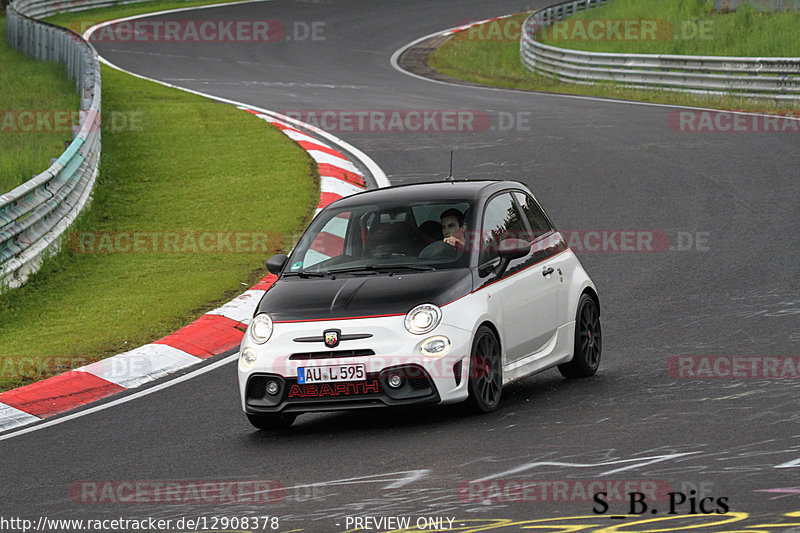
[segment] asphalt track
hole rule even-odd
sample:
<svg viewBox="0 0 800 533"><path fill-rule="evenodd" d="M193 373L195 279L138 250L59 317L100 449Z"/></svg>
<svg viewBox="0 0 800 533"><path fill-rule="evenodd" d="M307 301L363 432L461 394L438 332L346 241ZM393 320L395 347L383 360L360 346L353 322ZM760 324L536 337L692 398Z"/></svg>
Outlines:
<svg viewBox="0 0 800 533"><path fill-rule="evenodd" d="M781 515L800 510L800 417L797 407L800 379L695 379L671 377L666 364L675 356L800 356L800 284L797 132L689 133L670 129L670 107L444 85L421 80L396 71L388 60L396 50L414 39L464 22L514 12L544 4L515 1L346 1L294 2L280 0L182 13L178 19L280 20L285 24L322 22L324 39L258 43L97 42L99 53L123 68L174 84L277 111L318 110L476 110L492 116L492 127L477 131L334 131L374 159L395 184L446 176L449 149L454 148L456 177L517 179L530 185L560 229L661 231L670 236L670 248L654 252L577 252L600 291L604 334L603 360L597 377L569 382L552 370L506 388L500 410L487 416L465 416L456 408L303 415L287 433L265 434L254 431L240 412L234 365L227 365L130 402L0 442L1 517L98 518L277 516L281 531L345 531L348 517L455 517L454 528L481 523L490 530L520 531L525 524L501 522L593 515L594 503L572 493L563 501L502 501L477 502L457 490L471 480L626 480L664 483L678 491L696 490L749 516L724 527L716 515L634 526L634 518L610 519L628 511L627 503L613 502L605 514L561 524L594 524L609 531L682 530L703 523L703 531L753 530L754 524L789 523L768 531L791 531L799 520ZM84 503L69 496L77 481L278 481L287 489L280 501L253 503ZM646 518L664 518L668 504L650 501ZM527 117L528 124L506 128L499 115Z"/></svg>

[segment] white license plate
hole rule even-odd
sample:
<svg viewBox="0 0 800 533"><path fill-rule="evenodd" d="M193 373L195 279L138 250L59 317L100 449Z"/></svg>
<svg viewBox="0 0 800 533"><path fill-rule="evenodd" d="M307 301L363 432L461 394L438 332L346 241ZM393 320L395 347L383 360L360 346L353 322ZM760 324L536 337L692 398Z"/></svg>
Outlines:
<svg viewBox="0 0 800 533"><path fill-rule="evenodd" d="M350 364L323 366L303 367L298 367L298 384L317 383L333 382L366 381L365 365L362 362L358 364Z"/></svg>

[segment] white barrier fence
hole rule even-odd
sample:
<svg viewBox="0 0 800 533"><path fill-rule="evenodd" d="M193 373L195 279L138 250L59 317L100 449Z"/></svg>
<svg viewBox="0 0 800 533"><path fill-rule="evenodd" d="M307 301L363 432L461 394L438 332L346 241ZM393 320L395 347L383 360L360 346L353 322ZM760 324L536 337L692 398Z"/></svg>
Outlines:
<svg viewBox="0 0 800 533"><path fill-rule="evenodd" d="M800 57L769 58L603 53L565 49L540 43L535 38L536 32L581 11L605 4L610 0L579 0L560 3L535 12L524 22L520 40L520 57L526 68L560 80L575 83L615 82L628 87L636 88L670 90L703 94L728 94L756 98L766 98L785 101L800 100Z"/></svg>
<svg viewBox="0 0 800 533"><path fill-rule="evenodd" d="M49 168L27 182L0 196L0 288L20 286L39 268L43 259L58 249L62 235L88 202L98 171L101 147L101 86L100 69L96 51L78 35L68 30L35 20L40 17L64 11L73 11L114 4L114 2L92 0L86 1L55 2L44 0L16 0L7 7L6 35L11 46L37 59L63 63L70 78L74 80L81 97L79 128L68 147Z"/></svg>

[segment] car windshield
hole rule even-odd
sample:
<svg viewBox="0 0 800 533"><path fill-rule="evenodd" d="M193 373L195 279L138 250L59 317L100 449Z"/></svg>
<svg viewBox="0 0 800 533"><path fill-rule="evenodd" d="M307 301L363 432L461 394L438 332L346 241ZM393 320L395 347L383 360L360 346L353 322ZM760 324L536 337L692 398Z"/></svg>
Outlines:
<svg viewBox="0 0 800 533"><path fill-rule="evenodd" d="M439 200L397 205L371 205L325 210L316 217L292 253L286 273L301 275L320 275L344 273L364 274L388 271L418 271L461 268L468 264L468 256L464 233L471 224L472 203L467 200Z"/></svg>

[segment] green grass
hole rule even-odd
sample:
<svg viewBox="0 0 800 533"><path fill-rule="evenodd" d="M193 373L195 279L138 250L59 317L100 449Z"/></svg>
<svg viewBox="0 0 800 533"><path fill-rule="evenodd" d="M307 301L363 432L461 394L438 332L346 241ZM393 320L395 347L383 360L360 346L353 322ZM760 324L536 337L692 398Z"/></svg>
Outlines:
<svg viewBox="0 0 800 533"><path fill-rule="evenodd" d="M749 5L743 5L734 13L717 13L713 11L714 0L615 0L600 7L583 11L556 26L545 30L542 42L564 48L601 52L628 53L770 57L800 57L800 12L758 13ZM610 29L610 20L629 24L630 32L627 37L621 33L610 32L612 39L606 38L609 32L595 31L593 39L588 32L588 24L581 21L595 20L605 25L594 27ZM651 31L640 31L644 26L636 21L643 21Z"/></svg>
<svg viewBox="0 0 800 533"><path fill-rule="evenodd" d="M90 27L100 22L147 13L172 9L238 1L238 0L161 0L136 3L111 7L93 9L72 13L64 13L53 15L45 19L49 23L67 27L80 34Z"/></svg>
<svg viewBox="0 0 800 533"><path fill-rule="evenodd" d="M572 94L701 107L783 113L800 111L800 104L775 103L768 101L755 101L729 95L711 96L699 96L663 90L642 90L628 89L612 83L582 85L560 82L542 75L532 73L523 66L519 57L519 27L529 14L522 14L498 21L493 21L456 34L430 55L428 63L431 68L452 77L476 83L507 88L564 94Z"/></svg>
<svg viewBox="0 0 800 533"><path fill-rule="evenodd" d="M101 170L92 205L77 222L66 250L52 259L23 287L0 294L0 390L6 390L91 361L151 342L178 329L206 311L232 298L265 274L264 261L271 254L293 242L312 214L319 194L316 165L302 149L266 122L234 107L145 81L103 66L103 144ZM152 250L139 253L81 253L79 244L89 234L147 233L188 232L268 233L270 249L243 253L166 253Z"/></svg>
<svg viewBox="0 0 800 533"><path fill-rule="evenodd" d="M58 128L32 124L21 112L39 112L55 118L54 112L78 111L80 104L80 98L75 85L68 77L62 64L51 62L47 63L36 60L10 47L6 38L6 19L4 15L0 17L0 194L7 192L47 169L51 158L57 158L64 150L64 142L72 139L71 128Z"/></svg>

